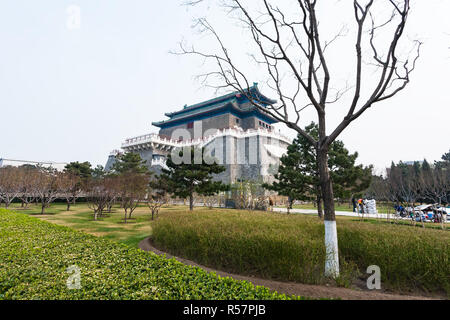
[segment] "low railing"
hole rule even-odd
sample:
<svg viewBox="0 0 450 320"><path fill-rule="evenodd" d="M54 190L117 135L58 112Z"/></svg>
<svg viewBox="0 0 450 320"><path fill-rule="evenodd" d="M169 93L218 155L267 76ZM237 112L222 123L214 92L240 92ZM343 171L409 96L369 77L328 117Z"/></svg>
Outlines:
<svg viewBox="0 0 450 320"><path fill-rule="evenodd" d="M204 137L182 141L173 139L168 139L159 135L155 133L140 136L128 139L127 138L123 144L122 142L122 148L126 148L131 146L143 144L148 143L158 143L175 147L180 147L192 145L204 145L216 138L222 136L230 135L238 138L242 138L257 135L263 135L279 139L284 141L289 144L293 141L280 133L278 133L264 128L244 130L238 127L233 128L218 129L214 134Z"/></svg>

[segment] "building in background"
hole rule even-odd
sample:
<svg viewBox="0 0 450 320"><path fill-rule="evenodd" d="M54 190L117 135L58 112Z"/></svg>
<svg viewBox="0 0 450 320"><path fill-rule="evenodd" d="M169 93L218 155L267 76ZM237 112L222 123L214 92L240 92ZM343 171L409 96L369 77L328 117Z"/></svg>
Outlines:
<svg viewBox="0 0 450 320"><path fill-rule="evenodd" d="M40 166L46 168L53 168L57 170L58 171L63 171L67 163L48 162L44 161L40 162L36 161L18 160L10 159L6 159L0 158L0 168L2 167L11 166L18 167L24 165Z"/></svg>
<svg viewBox="0 0 450 320"><path fill-rule="evenodd" d="M160 129L158 134L149 134L127 139L123 142L121 147L123 151L116 150L111 153L105 168L110 170L115 160L116 156L122 152L136 152L146 161L148 166L157 173L164 167L167 155L175 148L190 146L195 146L208 148L219 163L226 167L226 171L215 177L225 183L231 183L241 180L262 180L270 183L278 168L280 157L287 151L287 147L292 141L275 130L273 125L278 121L264 111L264 108L277 102L263 95L255 84L247 90L245 95L235 92L196 104L189 106L184 106L181 110L165 114L169 119L151 123ZM247 97L248 95L260 102L259 107L252 104Z"/></svg>

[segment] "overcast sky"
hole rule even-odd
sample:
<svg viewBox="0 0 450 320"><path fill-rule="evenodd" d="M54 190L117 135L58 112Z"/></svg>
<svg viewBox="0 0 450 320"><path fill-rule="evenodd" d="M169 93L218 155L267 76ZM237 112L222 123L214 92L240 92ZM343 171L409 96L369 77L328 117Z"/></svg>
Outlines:
<svg viewBox="0 0 450 320"><path fill-rule="evenodd" d="M25 160L66 162L75 161L90 161L93 165L104 164L110 151L118 148L126 138L157 131L150 122L165 119L164 113L181 109L186 104L192 104L215 96L214 90L203 88L193 77L208 68L196 59L169 54L181 40L212 50L211 40L191 28L194 17L208 15L218 30L223 33L230 51L247 54L246 42L237 36L242 34L231 20L210 7L189 9L181 5L181 1L115 0L80 0L76 1L50 0L0 0L0 157ZM414 4L407 31L408 37L421 39L424 43L420 61L407 89L394 98L378 105L363 115L340 137L351 151L359 151L359 162L382 168L389 165L391 161L427 159L431 161L439 159L450 148L450 87L449 83L450 67L450 0L426 0ZM323 21L332 21L338 14L334 6L340 5L340 10L346 10L344 1L329 1L331 7L318 13ZM72 10L67 8L81 8L79 29ZM257 73L252 81L264 81L264 73ZM312 113L306 113L304 123L315 120ZM339 57L340 48L338 43L332 61ZM292 132L280 124L279 129L292 136ZM344 62L340 67L350 69Z"/></svg>

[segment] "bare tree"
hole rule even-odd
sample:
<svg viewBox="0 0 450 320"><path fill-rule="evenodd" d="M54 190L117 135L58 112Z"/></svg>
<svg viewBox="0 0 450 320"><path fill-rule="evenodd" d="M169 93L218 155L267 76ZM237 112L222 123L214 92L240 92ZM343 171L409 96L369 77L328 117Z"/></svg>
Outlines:
<svg viewBox="0 0 450 320"><path fill-rule="evenodd" d="M112 212L112 208L116 203L121 193L121 182L119 176L112 175L108 175L110 176L107 176L104 183L105 183L105 187L106 205L106 209L105 207L106 212L110 213Z"/></svg>
<svg viewBox="0 0 450 320"><path fill-rule="evenodd" d="M34 166L21 166L20 178L20 198L22 202L22 208L28 208L28 205L33 202L36 198L36 191L35 184L36 186L37 177L39 173L37 168Z"/></svg>
<svg viewBox="0 0 450 320"><path fill-rule="evenodd" d="M60 175L61 174L50 168L40 168L36 177L34 186L37 197L41 205L41 214L45 214L45 209L49 207L52 202L57 198L60 192Z"/></svg>
<svg viewBox="0 0 450 320"><path fill-rule="evenodd" d="M217 88L233 88L248 98L252 104L305 137L316 148L324 210L326 259L324 272L328 276L335 277L339 276L339 264L333 188L327 163L329 146L348 126L376 103L389 99L405 88L415 67L421 44L417 41L415 58L400 60L398 52L399 43L404 33L410 7L410 0L354 0L351 5L356 24L355 57L356 65L353 88L347 87L332 94L331 80L332 76L325 51L330 44L343 35L341 31L328 41L324 41L319 26L319 19L316 0L300 0L292 2L292 10L280 9L274 1L260 0L263 12L255 9L255 2L244 6L244 0L225 0L225 6L229 13L236 13L243 24L248 28L251 40L257 49L252 55L256 63L267 70L268 86L277 93L279 101L271 106L250 92L248 76L236 63L223 40L205 17L198 20L198 25L202 30L212 34L219 46L219 52L203 52L180 44L181 50L178 54L191 54L216 63L217 69L201 76L204 83ZM353 97L348 105L344 106L347 110L345 116L335 128L328 131L326 125L328 104L339 102L343 94L353 90ZM319 138L315 139L299 126L301 112L309 107L313 107L317 115L319 127ZM368 88L367 98L362 99L364 86L363 67L364 61L378 71L365 80L377 79L373 89ZM287 78L296 84L294 92L282 83ZM375 5L390 12L387 17L381 16ZM369 48L369 57L363 57L363 45ZM187 1L192 5L203 1ZM218 78L219 84L209 84ZM376 36L382 35L383 42Z"/></svg>
<svg viewBox="0 0 450 320"><path fill-rule="evenodd" d="M219 204L219 195L213 195L211 196L203 196L203 200L204 206L209 207L207 208L212 209Z"/></svg>
<svg viewBox="0 0 450 320"><path fill-rule="evenodd" d="M75 203L76 199L80 196L83 191L82 188L81 179L79 176L69 173L65 172L60 174L60 185L61 197L66 198L67 207L67 211L70 211L70 206Z"/></svg>
<svg viewBox="0 0 450 320"><path fill-rule="evenodd" d="M437 167L427 170L422 170L421 180L422 190L423 196L432 199L436 203L440 205L444 202L446 202L447 195L450 189L450 171L446 168L442 168Z"/></svg>
<svg viewBox="0 0 450 320"><path fill-rule="evenodd" d="M9 167L0 168L0 197L3 201L5 203L5 207L8 208L11 204L19 195L21 190L20 183L20 169L12 166L7 166Z"/></svg>
<svg viewBox="0 0 450 320"><path fill-rule="evenodd" d="M169 202L168 185L166 179L156 179L151 180L148 186L147 195L147 205L151 211L152 216L151 219L154 220L155 215L157 216L161 207Z"/></svg>
<svg viewBox="0 0 450 320"><path fill-rule="evenodd" d="M417 199L419 199L421 195L421 182L420 178L421 172L420 165L421 164L417 163L413 166L400 163L395 166L391 166L389 176L392 187L393 192L397 197L398 201L406 202L407 207L407 211L410 215L411 219L411 224L415 224L416 220L416 213L414 209ZM421 216L420 216L423 228L424 226L424 222Z"/></svg>
<svg viewBox="0 0 450 320"><path fill-rule="evenodd" d="M421 192L424 197L429 199L436 203L441 207L443 203L447 203L447 197L450 191L450 172L449 168L436 166L435 167L424 170L421 171ZM436 210L436 214L441 224L441 228L444 229L444 217L442 209L440 210Z"/></svg>
<svg viewBox="0 0 450 320"><path fill-rule="evenodd" d="M110 195L110 191L108 189L109 184L108 183L109 177L102 176L94 179L91 179L87 185L88 207L94 211L94 220L98 220L99 216L103 215L103 212L107 206Z"/></svg>
<svg viewBox="0 0 450 320"><path fill-rule="evenodd" d="M120 189L120 197L121 205L124 210L124 222L127 223L127 219L131 218L132 214L139 204L140 200L143 200L146 194L147 190L148 180L148 176L145 174L136 173L132 172L127 172L122 174L118 177L119 181Z"/></svg>

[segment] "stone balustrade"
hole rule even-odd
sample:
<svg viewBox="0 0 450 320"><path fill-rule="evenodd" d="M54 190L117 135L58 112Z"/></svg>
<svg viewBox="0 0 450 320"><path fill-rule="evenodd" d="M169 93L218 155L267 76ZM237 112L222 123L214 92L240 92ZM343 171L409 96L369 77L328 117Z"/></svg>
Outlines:
<svg viewBox="0 0 450 320"><path fill-rule="evenodd" d="M194 145L198 145L202 146L219 137L224 136L232 136L238 138L242 138L259 135L275 138L290 144L292 140L285 136L274 131L263 128L244 130L238 127L232 128L220 129L214 134L204 137L183 141L172 139L168 139L155 133L149 134L127 139L122 144L122 148L126 150L128 148L144 144L153 143L170 146L171 147L181 147Z"/></svg>

